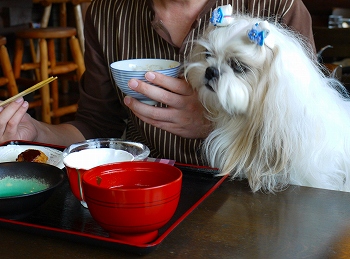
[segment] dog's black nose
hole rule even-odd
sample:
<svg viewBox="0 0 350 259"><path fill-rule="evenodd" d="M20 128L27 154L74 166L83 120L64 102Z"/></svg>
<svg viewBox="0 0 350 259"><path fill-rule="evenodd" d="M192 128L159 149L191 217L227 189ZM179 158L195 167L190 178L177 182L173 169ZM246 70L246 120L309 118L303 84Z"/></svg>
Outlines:
<svg viewBox="0 0 350 259"><path fill-rule="evenodd" d="M219 76L219 70L215 67L211 67L213 66L209 67L206 69L205 76L206 79L210 80L214 78L218 78Z"/></svg>

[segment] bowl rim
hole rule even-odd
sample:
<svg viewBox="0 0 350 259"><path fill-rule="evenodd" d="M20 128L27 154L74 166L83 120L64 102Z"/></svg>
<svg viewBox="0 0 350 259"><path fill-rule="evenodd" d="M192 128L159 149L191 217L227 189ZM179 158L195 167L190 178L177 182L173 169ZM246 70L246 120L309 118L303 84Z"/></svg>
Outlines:
<svg viewBox="0 0 350 259"><path fill-rule="evenodd" d="M12 196L4 196L6 197L0 196L0 200L17 199L19 198L32 196L49 191L56 188L57 187L63 183L65 179L65 174L63 170L52 165L44 163L30 162L16 162L13 161L9 162L5 162L0 164L17 164L26 165L35 163L35 166L39 165L40 166L51 168L53 172L54 171L59 172L58 174L60 178L60 180L56 183L53 185L52 185L45 189L30 193Z"/></svg>
<svg viewBox="0 0 350 259"><path fill-rule="evenodd" d="M82 185L87 185L93 188L103 190L108 190L108 188L104 188L88 182L86 179L90 175L95 174L95 171L99 170L99 171L104 168L109 168L109 167L121 164L128 165L138 165L142 164L147 165L151 165L155 163L159 166L162 167L166 167L166 169L171 169L177 172L178 174L177 178L167 183L155 186L148 187L144 187L137 189L123 188L113 189L113 191L121 191L119 192L125 191L142 192L149 190L153 190L158 189L171 184L175 184L180 181L182 182L183 175L182 171L178 168L174 166L167 164L150 161L126 161L124 162L118 162L106 164L92 168L92 169L88 170L83 174L82 179ZM109 169L108 172L110 172L114 170L115 169ZM118 167L116 167L115 170L118 170Z"/></svg>
<svg viewBox="0 0 350 259"><path fill-rule="evenodd" d="M101 150L104 151L104 150L113 151L117 153L120 153L124 155L126 159L123 160L123 159L118 162L129 161L134 161L136 157L129 152L125 150L120 149L116 149L104 147L101 148L95 149L96 148L86 149L81 150L78 152L73 152L69 154L73 156L69 158L71 159L67 162L68 155L66 156L64 157L63 162L63 163L67 170L67 168L71 168L77 170L88 170L96 166L97 165L91 166L87 169L86 167L82 166L76 166L72 165L72 159L76 159L77 154L78 156L84 153L84 154L98 150L101 151ZM107 164L112 162L108 162L106 163L101 163L103 164ZM103 154L103 153L100 155L106 155L105 153ZM84 162L86 159L87 158L84 158ZM91 153L90 156L91 158Z"/></svg>
<svg viewBox="0 0 350 259"><path fill-rule="evenodd" d="M151 70L156 72L161 71L165 71L173 69L177 69L180 68L181 64L179 61L175 60L158 58L131 58L133 59L128 59L118 60L111 63L110 62L110 67L112 70L130 72L146 72L150 71L146 69L144 70L137 70L137 71L121 69L113 67L112 65L119 62L119 63L124 62L126 63L128 61L145 61L143 60L152 61L157 61L157 60L177 63L177 65L173 67L169 68Z"/></svg>
<svg viewBox="0 0 350 259"><path fill-rule="evenodd" d="M82 141L74 143L73 143L65 148L62 153L62 157L63 159L69 154L68 150L73 147L77 147L80 145L97 142L106 141L106 142L109 141L120 142L134 145L138 146L142 149L144 150L141 154L134 156L134 161L144 159L148 157L150 153L150 149L144 144L140 142L130 141L131 140L126 140L119 138L92 138L94 139L89 139Z"/></svg>

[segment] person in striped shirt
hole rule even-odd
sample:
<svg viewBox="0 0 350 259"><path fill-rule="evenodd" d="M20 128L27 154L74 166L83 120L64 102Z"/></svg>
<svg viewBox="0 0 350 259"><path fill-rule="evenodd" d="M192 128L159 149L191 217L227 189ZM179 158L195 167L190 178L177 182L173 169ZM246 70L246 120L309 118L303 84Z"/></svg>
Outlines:
<svg viewBox="0 0 350 259"><path fill-rule="evenodd" d="M75 120L57 125L49 125L35 120L27 114L28 104L21 98L7 106L5 109L1 108L0 123L1 141L13 139L31 140L39 142L66 145L86 139L106 137L125 137L126 139L144 143L151 149L151 157L173 159L180 163L205 165L200 150L202 141L212 129L210 123L205 119L204 110L191 86L182 78L170 78L154 72L147 72L146 77L149 81L162 87L157 87L135 80L129 81L129 87L161 103L156 106L147 105L123 94L115 84L110 72L109 65L118 60L141 58L159 58L176 60L183 62L191 51L194 40L201 36L208 25L213 10L219 6L231 4L234 12L241 12L265 18L271 21L285 25L298 32L314 47L310 14L301 0L149 0L94 0L88 8L85 19L85 60L86 70L80 82L80 98Z"/></svg>

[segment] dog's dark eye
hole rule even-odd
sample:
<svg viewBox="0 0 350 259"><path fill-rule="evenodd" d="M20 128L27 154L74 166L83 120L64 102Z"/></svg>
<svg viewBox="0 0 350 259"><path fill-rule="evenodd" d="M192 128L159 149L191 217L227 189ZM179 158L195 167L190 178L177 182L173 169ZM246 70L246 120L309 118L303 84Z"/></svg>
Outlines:
<svg viewBox="0 0 350 259"><path fill-rule="evenodd" d="M238 61L237 59L230 59L229 62L230 67L232 68L234 72L238 73L242 73L246 72L246 70L247 68L239 62Z"/></svg>
<svg viewBox="0 0 350 259"><path fill-rule="evenodd" d="M205 48L204 55L205 53L205 58L207 59L211 57L212 57L212 53L206 49Z"/></svg>

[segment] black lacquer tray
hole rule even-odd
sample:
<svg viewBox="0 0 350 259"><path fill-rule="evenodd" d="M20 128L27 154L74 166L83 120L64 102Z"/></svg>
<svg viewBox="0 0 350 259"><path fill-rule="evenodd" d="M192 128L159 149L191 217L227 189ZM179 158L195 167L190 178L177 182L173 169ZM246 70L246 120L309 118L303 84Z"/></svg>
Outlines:
<svg viewBox="0 0 350 259"><path fill-rule="evenodd" d="M175 164L183 173L183 183L179 205L173 217L159 232L158 238L152 242L147 244L140 244L128 243L109 238L108 233L97 224L91 216L88 210L83 207L77 199L73 196L67 179L55 192L46 203L39 208L35 213L21 220L11 220L0 218L0 227L4 227L14 229L18 231L26 231L35 234L41 234L77 242L126 251L139 254L146 254L152 252L177 225L182 221L206 198L224 181L226 177L219 177L214 175L218 172L215 169L181 164ZM46 146L63 150L63 147L54 146L38 143L19 141L11 141L2 145L14 144L18 145L25 144Z"/></svg>

